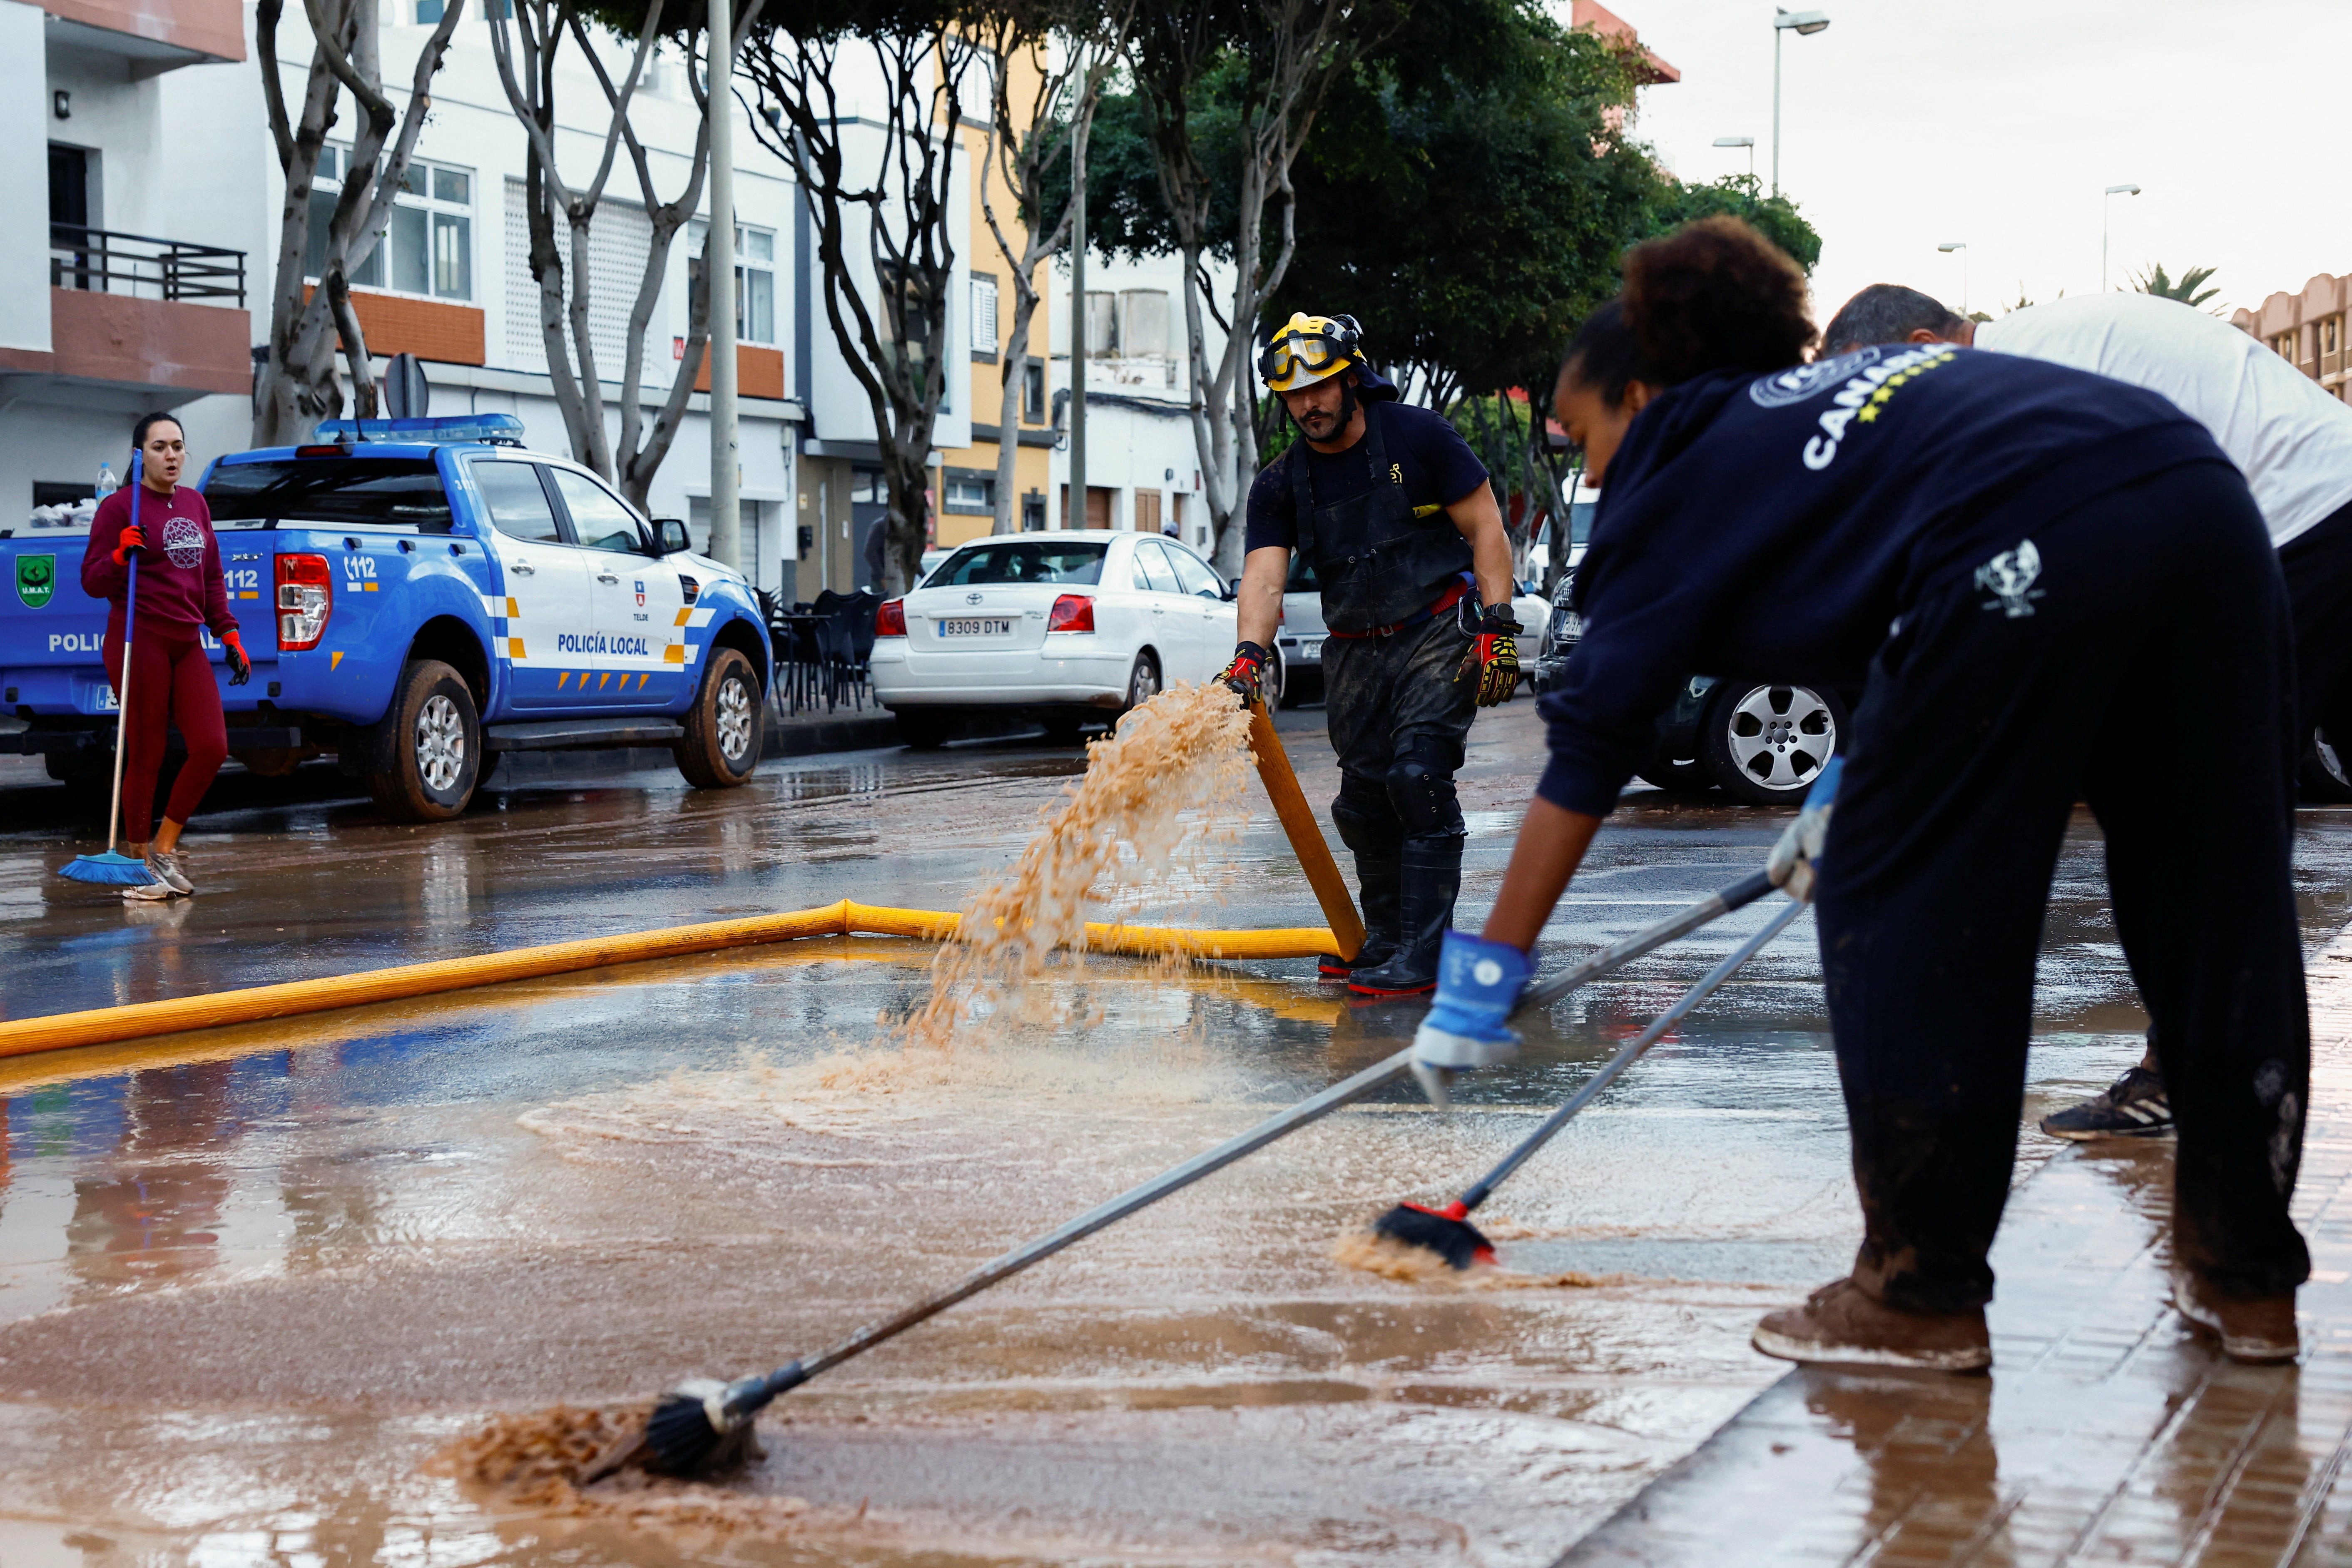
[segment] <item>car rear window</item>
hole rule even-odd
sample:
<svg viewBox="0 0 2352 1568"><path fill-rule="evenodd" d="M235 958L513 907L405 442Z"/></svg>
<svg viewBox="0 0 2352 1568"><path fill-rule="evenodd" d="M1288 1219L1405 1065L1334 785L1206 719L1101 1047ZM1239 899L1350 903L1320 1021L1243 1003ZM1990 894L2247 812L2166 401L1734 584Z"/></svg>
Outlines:
<svg viewBox="0 0 2352 1568"><path fill-rule="evenodd" d="M448 533L451 529L451 510L436 462L430 458L355 457L307 458L222 465L215 468L203 494L216 522L278 520L347 524L406 525L426 533Z"/></svg>
<svg viewBox="0 0 2352 1568"><path fill-rule="evenodd" d="M1014 584L1098 584L1108 547L1107 543L1076 542L1010 541L970 545L951 558L925 584L926 587Z"/></svg>
<svg viewBox="0 0 2352 1568"><path fill-rule="evenodd" d="M1294 554L1289 576L1285 592L1319 592L1319 583L1313 566L1303 554Z"/></svg>

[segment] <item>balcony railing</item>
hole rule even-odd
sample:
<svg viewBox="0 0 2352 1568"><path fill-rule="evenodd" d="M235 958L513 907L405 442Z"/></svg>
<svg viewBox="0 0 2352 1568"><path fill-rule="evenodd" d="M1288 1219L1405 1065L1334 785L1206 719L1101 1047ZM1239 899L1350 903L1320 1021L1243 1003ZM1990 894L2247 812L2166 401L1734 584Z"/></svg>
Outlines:
<svg viewBox="0 0 2352 1568"><path fill-rule="evenodd" d="M245 306L245 251L71 225L51 224L51 286L62 289L112 292L168 300L219 300Z"/></svg>

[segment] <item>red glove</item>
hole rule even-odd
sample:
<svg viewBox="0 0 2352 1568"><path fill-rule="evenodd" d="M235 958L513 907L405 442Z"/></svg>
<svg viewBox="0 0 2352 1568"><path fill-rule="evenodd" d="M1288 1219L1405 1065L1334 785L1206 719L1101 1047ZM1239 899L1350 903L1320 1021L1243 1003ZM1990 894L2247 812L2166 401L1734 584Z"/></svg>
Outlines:
<svg viewBox="0 0 2352 1568"><path fill-rule="evenodd" d="M1252 641L1238 642L1234 658L1216 679L1241 697L1244 707L1254 706L1264 699L1265 673L1270 656L1266 649Z"/></svg>
<svg viewBox="0 0 2352 1568"><path fill-rule="evenodd" d="M113 561L119 565L125 564L130 552L143 551L147 542L141 525L133 524L124 528L112 554Z"/></svg>
<svg viewBox="0 0 2352 1568"><path fill-rule="evenodd" d="M220 637L233 674L229 682L232 687L239 687L247 684L252 674L251 662L242 645L240 628L232 627Z"/></svg>

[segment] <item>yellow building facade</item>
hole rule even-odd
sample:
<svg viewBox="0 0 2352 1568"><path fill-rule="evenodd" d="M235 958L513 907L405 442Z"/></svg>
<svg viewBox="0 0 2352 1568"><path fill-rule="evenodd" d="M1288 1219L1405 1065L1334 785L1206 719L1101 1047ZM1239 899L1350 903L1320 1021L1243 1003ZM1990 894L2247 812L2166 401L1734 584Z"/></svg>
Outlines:
<svg viewBox="0 0 2352 1568"><path fill-rule="evenodd" d="M1016 442L1012 519L1016 529L1048 527L1049 462L1053 443L1050 363L1051 313L1042 300L1032 321L1030 353L1012 430L1000 424L1015 299L1017 256L1007 255L989 226L985 203L992 205L1011 247L1025 249L1028 233L1019 220L1019 205L989 153L987 127L966 122L959 132L970 193L968 234L963 237L970 260L969 342L950 347L949 374L965 373L971 416L971 445L940 451L935 467L931 543L950 548L992 531L1002 443ZM1007 101L1017 107L1035 101L1041 63L1033 52L1003 62L1009 75ZM1031 277L1041 291L1051 268L1042 266Z"/></svg>

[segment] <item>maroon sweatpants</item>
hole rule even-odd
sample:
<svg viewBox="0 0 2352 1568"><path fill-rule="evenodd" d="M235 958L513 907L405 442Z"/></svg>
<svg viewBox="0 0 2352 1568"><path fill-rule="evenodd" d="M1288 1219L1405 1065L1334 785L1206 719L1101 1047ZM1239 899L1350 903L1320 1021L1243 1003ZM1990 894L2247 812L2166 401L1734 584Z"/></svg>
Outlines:
<svg viewBox="0 0 2352 1568"><path fill-rule="evenodd" d="M174 782L166 807L166 819L184 826L227 756L226 740L218 685L202 645L195 637L177 638L141 626L132 643L130 702L125 715L122 778L123 839L143 845L152 837L153 796L170 726L176 724L184 739L188 755ZM103 662L119 699L123 687L122 632L119 622L110 620L102 646Z"/></svg>

